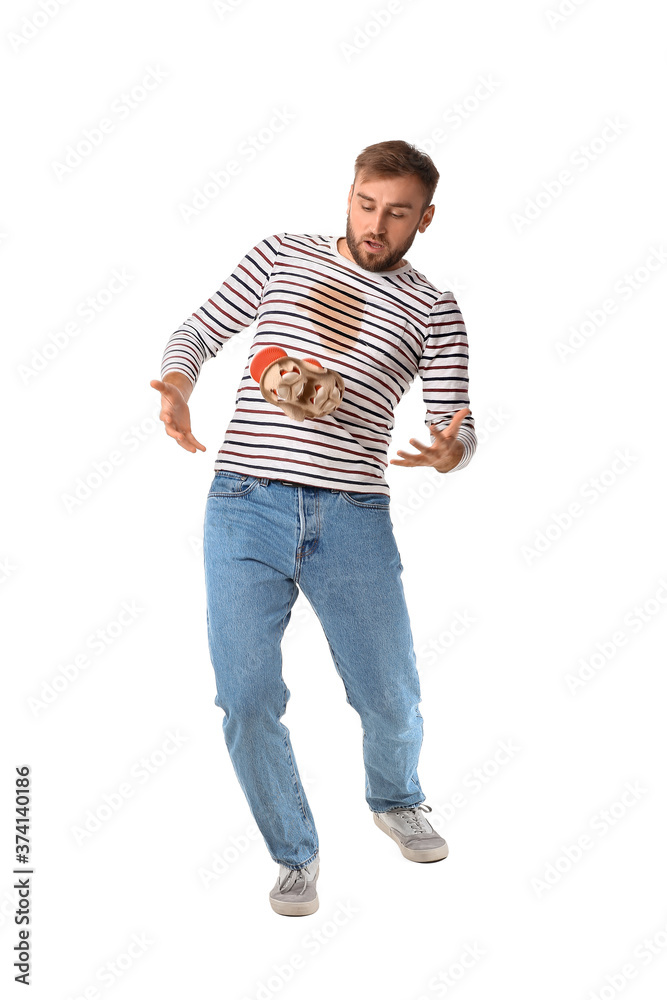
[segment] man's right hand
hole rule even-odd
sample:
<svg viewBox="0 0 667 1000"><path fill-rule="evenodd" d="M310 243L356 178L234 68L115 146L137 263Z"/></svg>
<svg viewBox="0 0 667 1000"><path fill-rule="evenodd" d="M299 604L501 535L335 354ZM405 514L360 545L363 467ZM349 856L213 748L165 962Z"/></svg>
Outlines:
<svg viewBox="0 0 667 1000"><path fill-rule="evenodd" d="M191 429L189 408L185 397L179 388L173 383L159 380L151 380L150 386L160 392L162 407L159 417L165 424L166 433L177 441L186 451L193 452L199 450L206 451L206 447L193 436Z"/></svg>

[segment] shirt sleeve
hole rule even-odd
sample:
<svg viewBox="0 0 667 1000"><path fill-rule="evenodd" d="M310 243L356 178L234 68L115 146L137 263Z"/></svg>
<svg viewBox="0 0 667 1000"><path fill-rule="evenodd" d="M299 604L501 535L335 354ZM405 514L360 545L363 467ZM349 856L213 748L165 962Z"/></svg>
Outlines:
<svg viewBox="0 0 667 1000"><path fill-rule="evenodd" d="M179 371L186 375L195 385L203 363L216 355L230 338L253 323L257 317L264 293L282 243L281 237L286 234L276 234L262 240L247 253L214 294L173 332L166 343L161 362L161 379L170 371Z"/></svg>
<svg viewBox="0 0 667 1000"><path fill-rule="evenodd" d="M423 398L426 405L425 425L432 423L440 430L448 426L455 411L470 407L468 392L468 341L466 327L454 295L450 292L444 292L433 305L426 328L423 350L418 369L423 385ZM459 463L449 471L457 471L468 465L476 449L477 441L472 413L463 418L457 437L463 445L464 451ZM435 437L431 433L431 443Z"/></svg>

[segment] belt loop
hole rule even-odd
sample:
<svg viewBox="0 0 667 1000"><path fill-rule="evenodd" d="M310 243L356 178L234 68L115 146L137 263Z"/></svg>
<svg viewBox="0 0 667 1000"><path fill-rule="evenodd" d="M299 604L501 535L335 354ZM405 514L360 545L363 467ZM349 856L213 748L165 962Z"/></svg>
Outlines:
<svg viewBox="0 0 667 1000"><path fill-rule="evenodd" d="M269 482L269 481L268 477L261 477L260 479L260 483L262 486L266 486Z"/></svg>

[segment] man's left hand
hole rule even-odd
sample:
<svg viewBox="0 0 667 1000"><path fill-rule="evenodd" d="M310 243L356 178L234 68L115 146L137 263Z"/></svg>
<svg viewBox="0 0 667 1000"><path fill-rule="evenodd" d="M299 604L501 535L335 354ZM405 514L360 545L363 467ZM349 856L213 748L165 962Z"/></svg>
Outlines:
<svg viewBox="0 0 667 1000"><path fill-rule="evenodd" d="M438 430L433 422L429 426L429 430L435 435L433 443L429 446L425 446L412 437L408 442L419 450L417 454L398 450L397 454L403 459L391 459L390 464L412 467L425 465L434 467L439 472L448 472L458 464L464 453L463 445L457 436L460 425L465 416L472 412L468 407L454 413L449 425L442 430Z"/></svg>

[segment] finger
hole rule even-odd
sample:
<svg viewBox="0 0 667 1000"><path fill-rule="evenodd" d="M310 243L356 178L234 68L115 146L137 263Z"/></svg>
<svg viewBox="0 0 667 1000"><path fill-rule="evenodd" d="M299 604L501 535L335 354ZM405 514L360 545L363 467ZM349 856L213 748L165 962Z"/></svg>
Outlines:
<svg viewBox="0 0 667 1000"><path fill-rule="evenodd" d="M193 453L197 450L192 443L188 438L183 435L181 439L178 442L184 449L192 453Z"/></svg>
<svg viewBox="0 0 667 1000"><path fill-rule="evenodd" d="M172 384L159 380L151 380L150 385L162 394L175 401L178 397L175 395L174 390L180 395L180 390Z"/></svg>
<svg viewBox="0 0 667 1000"><path fill-rule="evenodd" d="M176 440L180 443L185 439L185 434L177 429L171 427L167 427L166 431L168 435Z"/></svg>
<svg viewBox="0 0 667 1000"><path fill-rule="evenodd" d="M397 455L401 456L401 464L407 465L412 467L417 465L424 464L424 461L419 453L410 453L402 450L398 450Z"/></svg>
<svg viewBox="0 0 667 1000"><path fill-rule="evenodd" d="M446 426L442 428L438 428L432 423L429 428L436 436L440 435L446 437L454 437L456 436L461 423L466 416L471 413L470 408L465 408L455 412L452 416L450 423Z"/></svg>
<svg viewBox="0 0 667 1000"><path fill-rule="evenodd" d="M195 450L200 450L204 451L206 450L205 446L200 443L193 435L190 431L187 434L187 440L189 444L194 446Z"/></svg>
<svg viewBox="0 0 667 1000"><path fill-rule="evenodd" d="M458 428L465 417L471 413L470 408L463 408L453 414L451 422L448 429L455 424L456 428Z"/></svg>
<svg viewBox="0 0 667 1000"><path fill-rule="evenodd" d="M168 394L168 391L171 387L169 383L166 383L160 380L151 380L150 385L152 387L157 391L158 391L162 394Z"/></svg>
<svg viewBox="0 0 667 1000"><path fill-rule="evenodd" d="M428 450L430 446L426 446L421 443L414 438L410 438L409 443L419 450L422 453Z"/></svg>

